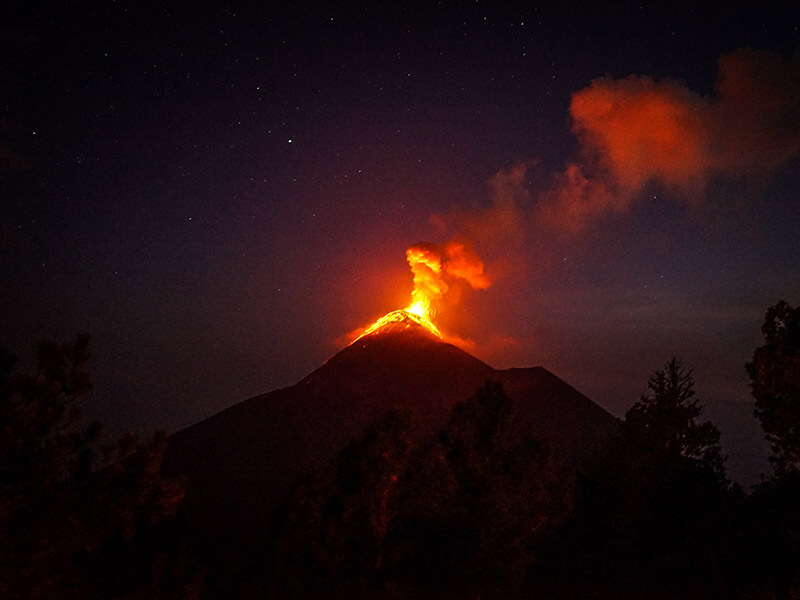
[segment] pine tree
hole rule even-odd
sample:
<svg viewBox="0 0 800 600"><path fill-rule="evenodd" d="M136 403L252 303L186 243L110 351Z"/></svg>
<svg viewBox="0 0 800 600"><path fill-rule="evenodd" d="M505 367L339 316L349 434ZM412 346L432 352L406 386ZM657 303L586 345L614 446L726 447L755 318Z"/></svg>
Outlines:
<svg viewBox="0 0 800 600"><path fill-rule="evenodd" d="M728 500L730 487L725 477L719 430L711 423L701 420L702 408L695 394L692 373L674 358L649 378L648 391L627 412L615 437L610 440L604 453L596 458L580 477L580 494L573 531L578 560L589 560L583 569L593 569L593 597L639 597L643 582L647 582L649 598L713 597L723 589L725 575L724 546L729 517Z"/></svg>
<svg viewBox="0 0 800 600"><path fill-rule="evenodd" d="M623 424L623 433L632 436L647 450L660 455L666 460L686 459L697 463L724 477L724 463L720 443L720 433L717 427L708 421L700 421L702 408L695 394L693 375L677 358L673 357L661 370L657 370L648 381L648 392L627 411Z"/></svg>

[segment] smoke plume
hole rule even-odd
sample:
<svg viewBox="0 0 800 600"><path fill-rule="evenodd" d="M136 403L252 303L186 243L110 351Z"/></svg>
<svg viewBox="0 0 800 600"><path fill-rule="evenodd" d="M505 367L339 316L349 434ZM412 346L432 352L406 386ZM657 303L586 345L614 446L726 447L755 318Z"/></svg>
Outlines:
<svg viewBox="0 0 800 600"><path fill-rule="evenodd" d="M552 186L541 195L539 217L551 224L566 230L579 231L600 215L628 210L647 183L659 183L689 201L702 201L711 178L737 179L767 175L800 154L800 65L797 60L788 62L772 52L743 49L721 56L714 95L706 98L674 80L655 81L651 77L632 75L620 80L604 76L573 95L570 107L572 130L581 144L579 158L554 177Z"/></svg>
<svg viewBox="0 0 800 600"><path fill-rule="evenodd" d="M426 305L440 301L449 288L444 276L465 280L473 289L485 289L491 284L484 270L484 265L466 238L455 238L440 246L427 242L417 243L406 250L406 257L413 274L414 288L412 294L413 302L422 302Z"/></svg>

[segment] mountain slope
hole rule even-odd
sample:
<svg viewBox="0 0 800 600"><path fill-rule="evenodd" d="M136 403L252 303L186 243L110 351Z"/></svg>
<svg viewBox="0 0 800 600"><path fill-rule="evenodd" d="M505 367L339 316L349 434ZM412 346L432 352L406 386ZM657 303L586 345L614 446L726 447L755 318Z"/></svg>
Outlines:
<svg viewBox="0 0 800 600"><path fill-rule="evenodd" d="M325 364L293 386L244 401L172 436L167 469L188 475L190 483L185 505L192 529L210 540L228 539L239 547L252 547L262 535L277 504L301 473L324 466L342 447L390 409L409 409L419 437L434 434L444 423L455 404L469 397L487 378L502 382L520 415L535 432L549 439L557 456L573 464L592 451L614 426L615 419L600 407L543 368L497 370L452 345L443 342L415 323L402 323L363 337L328 360Z"/></svg>

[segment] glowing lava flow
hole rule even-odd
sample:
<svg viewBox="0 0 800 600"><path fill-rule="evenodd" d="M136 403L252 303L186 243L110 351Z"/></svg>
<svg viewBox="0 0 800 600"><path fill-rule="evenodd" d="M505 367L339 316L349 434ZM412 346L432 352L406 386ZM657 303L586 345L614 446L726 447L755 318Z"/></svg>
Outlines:
<svg viewBox="0 0 800 600"><path fill-rule="evenodd" d="M362 331L353 341L388 327L409 327L415 324L422 327L437 337L443 338L443 335L433 322L434 313L433 304L439 302L450 287L444 280L444 274L448 273L451 277L465 280L474 288L485 289L490 284L483 270L483 264L471 248L463 242L451 241L441 247L428 243L417 244L407 249L406 256L413 275L414 286L411 304L406 308L390 312Z"/></svg>
<svg viewBox="0 0 800 600"><path fill-rule="evenodd" d="M379 319L354 340L355 341L378 330L393 324L405 322L405 327L410 326L409 321L423 327L439 338L443 338L442 334L426 314L418 314L412 311L412 307L408 307L410 308L397 310L389 313Z"/></svg>

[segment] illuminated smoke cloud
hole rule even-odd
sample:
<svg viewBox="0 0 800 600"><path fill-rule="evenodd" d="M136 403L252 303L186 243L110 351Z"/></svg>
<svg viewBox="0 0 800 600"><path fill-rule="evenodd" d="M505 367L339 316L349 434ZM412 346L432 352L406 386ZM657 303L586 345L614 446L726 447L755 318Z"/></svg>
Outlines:
<svg viewBox="0 0 800 600"><path fill-rule="evenodd" d="M570 110L573 121L573 131L580 139L585 150L598 156L602 166L608 168L623 189L636 190L655 177L668 185L683 186L701 179L708 166L706 151L706 105L702 98L675 82L654 82L651 78L632 76L622 80L602 79L594 81L591 86L573 95Z"/></svg>
<svg viewBox="0 0 800 600"><path fill-rule="evenodd" d="M444 282L442 275L442 257L436 246L432 243L422 242L407 249L406 256L413 275L414 288L412 294L412 305L421 305L426 312L431 302L435 302L441 299L448 289L448 285Z"/></svg>
<svg viewBox="0 0 800 600"><path fill-rule="evenodd" d="M691 200L701 200L712 176L733 179L766 175L800 154L800 63L786 61L769 51L739 50L720 58L714 98L703 97L674 80L657 81L645 76L630 76L623 79L601 78L573 95L570 108L574 132L581 144L580 158L554 177L553 185L540 198L540 218L563 229L577 231L601 214L626 211L647 183L656 182Z"/></svg>
<svg viewBox="0 0 800 600"><path fill-rule="evenodd" d="M449 275L464 280L474 289L487 289L490 284L488 277L484 272L484 266L482 262L466 239L453 239L442 246L442 253L444 257L444 268Z"/></svg>
<svg viewBox="0 0 800 600"><path fill-rule="evenodd" d="M473 246L479 248L481 256L489 261L493 281L503 278L511 271L519 271L522 260L520 254L527 226L531 194L527 186L527 172L531 162L521 162L495 174L489 182L489 206L467 208L455 206L445 213L433 214L430 219L441 235L452 238L452 243L463 244L465 252L474 254ZM481 283L480 278L470 281L472 287L484 289L486 281ZM450 263L457 262L451 249ZM486 279L481 262L481 277ZM477 256L469 258L476 265ZM451 274L455 267L450 266Z"/></svg>
<svg viewBox="0 0 800 600"><path fill-rule="evenodd" d="M466 281L473 289L486 289L491 283L484 270L484 265L466 238L455 238L440 247L426 241L407 248L406 254L408 262L413 274L414 288L412 295L412 304L422 303L426 307L441 300L450 287L445 280L445 275Z"/></svg>

